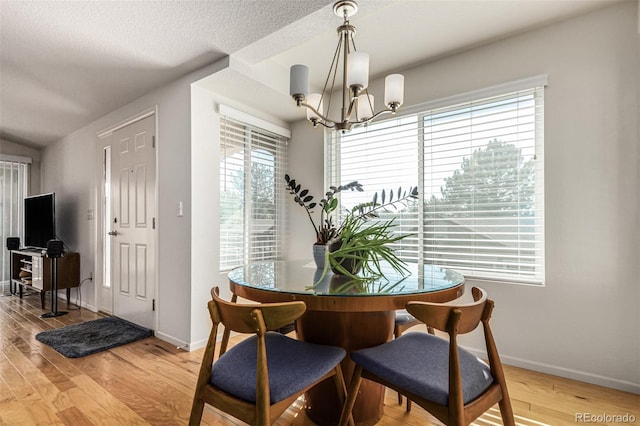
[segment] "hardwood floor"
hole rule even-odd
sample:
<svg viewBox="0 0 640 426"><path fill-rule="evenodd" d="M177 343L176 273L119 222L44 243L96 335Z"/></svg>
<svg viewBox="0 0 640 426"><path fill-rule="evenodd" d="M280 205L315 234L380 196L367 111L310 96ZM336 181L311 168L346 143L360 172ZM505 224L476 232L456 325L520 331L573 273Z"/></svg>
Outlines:
<svg viewBox="0 0 640 426"><path fill-rule="evenodd" d="M0 297L0 425L183 425L187 423L202 350L186 352L153 337L82 358L68 359L35 339L37 332L75 323L96 319L103 316L72 306L68 315L50 319L40 319L39 295L30 295L21 300L16 296ZM513 367L504 366L517 424L531 426L576 424L576 413L590 413L594 415L633 415L640 424L640 396ZM419 425L440 424L414 403L412 412L406 413L403 406L398 406L395 392L387 392L384 416L379 425ZM312 425L305 414L302 401L298 400L278 421L278 425ZM243 423L207 407L202 422L208 425L238 425ZM496 407L475 422L479 425L502 424ZM60 299L58 309L66 309L66 304Z"/></svg>

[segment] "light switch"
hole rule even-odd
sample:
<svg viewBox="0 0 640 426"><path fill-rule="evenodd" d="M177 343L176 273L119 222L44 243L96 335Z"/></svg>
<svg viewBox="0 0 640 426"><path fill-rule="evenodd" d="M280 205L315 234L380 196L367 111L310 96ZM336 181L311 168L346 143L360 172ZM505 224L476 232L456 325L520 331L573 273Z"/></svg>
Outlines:
<svg viewBox="0 0 640 426"><path fill-rule="evenodd" d="M94 218L94 211L93 209L89 209L87 215L87 219L89 220L93 220Z"/></svg>
<svg viewBox="0 0 640 426"><path fill-rule="evenodd" d="M183 202L181 201L178 202L177 211L177 215L178 217L182 217L184 212L183 211Z"/></svg>

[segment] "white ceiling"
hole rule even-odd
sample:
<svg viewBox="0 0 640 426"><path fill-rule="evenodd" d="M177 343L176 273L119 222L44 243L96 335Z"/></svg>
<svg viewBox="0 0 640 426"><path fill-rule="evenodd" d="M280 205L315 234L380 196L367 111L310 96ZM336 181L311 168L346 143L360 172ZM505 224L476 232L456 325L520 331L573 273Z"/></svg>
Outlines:
<svg viewBox="0 0 640 426"><path fill-rule="evenodd" d="M283 120L293 120L304 115L288 98L288 68L293 63L305 63L311 67L312 84L322 87L337 40L335 28L342 21L332 13L332 0L312 0L106 1L40 1L0 0L0 138L37 147L47 145L122 106L151 90L204 65L231 55L231 67L207 79L202 84L258 110L268 108ZM359 11L351 20L358 30L356 37L357 49L371 53L371 75L377 76L414 64L430 60L611 4L612 0L360 0Z"/></svg>

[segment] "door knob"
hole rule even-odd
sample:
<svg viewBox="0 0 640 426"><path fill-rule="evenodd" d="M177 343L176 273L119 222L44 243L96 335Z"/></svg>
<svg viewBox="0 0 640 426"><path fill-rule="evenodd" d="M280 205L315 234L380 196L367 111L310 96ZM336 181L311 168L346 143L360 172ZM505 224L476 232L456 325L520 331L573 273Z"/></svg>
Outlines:
<svg viewBox="0 0 640 426"><path fill-rule="evenodd" d="M112 231L108 232L108 235L115 236L116 236L120 233L117 230L116 231Z"/></svg>

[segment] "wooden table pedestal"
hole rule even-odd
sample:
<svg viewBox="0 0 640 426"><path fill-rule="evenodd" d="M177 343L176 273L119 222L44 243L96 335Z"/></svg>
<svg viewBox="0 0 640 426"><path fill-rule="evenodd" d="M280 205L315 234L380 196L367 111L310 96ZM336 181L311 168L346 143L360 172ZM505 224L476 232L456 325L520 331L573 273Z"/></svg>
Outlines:
<svg viewBox="0 0 640 426"><path fill-rule="evenodd" d="M388 341L392 338L395 318L395 311L377 312L332 312L308 311L298 320L297 327L298 338L308 342L339 346L347 349L347 355L341 364L347 388L348 388L355 366L350 357L350 352L360 349L379 345ZM329 379L312 388L306 395L306 405L307 413L314 422L321 425L336 425L340 416L340 404L333 379ZM381 385L364 379L353 409L353 415L356 425L372 425L378 422L383 414L385 388Z"/></svg>

